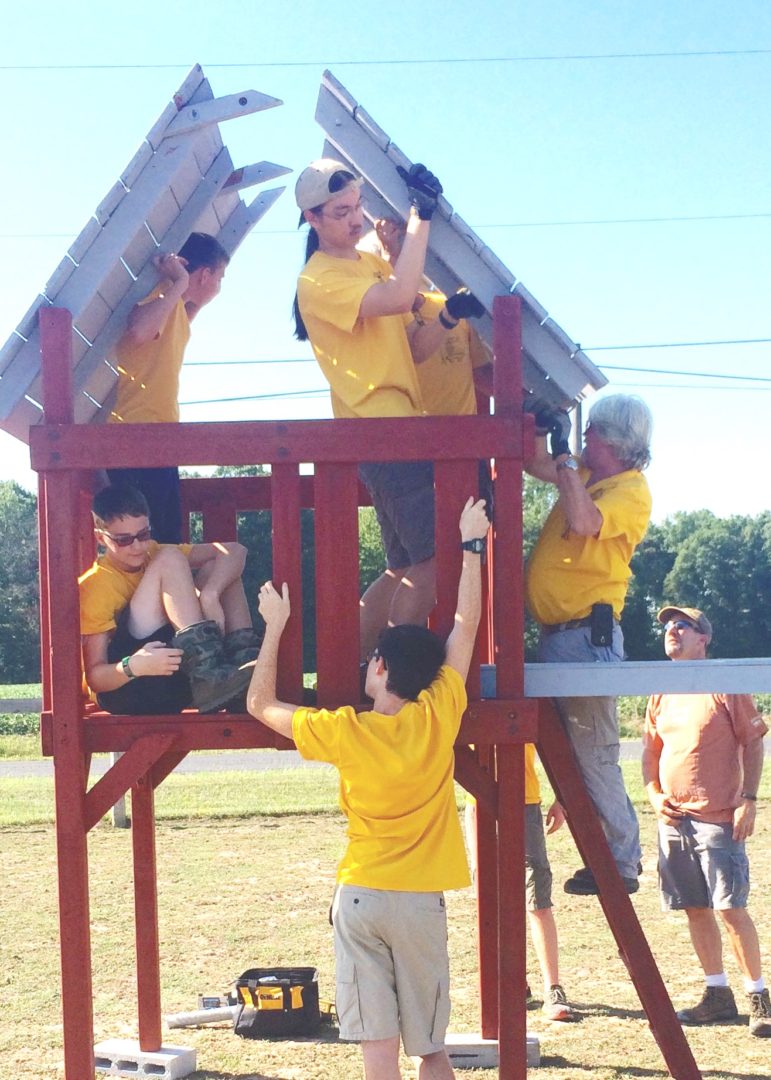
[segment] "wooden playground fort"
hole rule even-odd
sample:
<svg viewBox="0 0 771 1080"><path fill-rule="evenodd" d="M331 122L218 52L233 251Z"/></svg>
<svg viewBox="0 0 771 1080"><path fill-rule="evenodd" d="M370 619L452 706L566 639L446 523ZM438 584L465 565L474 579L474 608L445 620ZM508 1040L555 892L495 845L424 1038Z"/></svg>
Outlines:
<svg viewBox="0 0 771 1080"><path fill-rule="evenodd" d="M162 1047L153 803L155 789L190 750L290 746L250 717L229 715L114 716L82 708L77 575L93 554L90 521L84 510L85 474L95 461L111 466L199 464L205 446L208 464L264 463L271 476L203 481L199 500L196 481L185 482L187 509L202 512L205 539L235 539L237 511L268 508L272 515L274 581L288 581L293 597L302 598L299 513L306 506L313 508L316 545L318 703L327 707L358 700L358 463L362 460L415 460L430 446L436 462L438 601L432 622L441 635L450 631L460 558L457 534L458 511L476 482L478 459L496 460L496 518L487 566L487 609L469 682L469 708L458 739L456 776L478 798L480 995L482 1036L498 1040L501 1080L518 1080L526 1075L524 849L524 742L535 741L555 791L568 812L576 844L600 883L604 910L670 1071L679 1080L695 1080L700 1076L612 859L563 732L549 702L524 698L521 500L521 465L534 429L521 410L520 300L501 296L494 304L495 415L461 418L88 426L73 424L69 312L54 308L41 313L44 423L31 430L32 465L40 476L41 569L44 751L54 757L60 904L63 1024L66 1080L82 1080L94 1070L87 843L88 832L126 791L131 790L135 894L139 1048L148 1052ZM280 695L287 700L302 700L302 661L300 619L288 625L280 658ZM91 754L122 750L122 757L96 784L87 787ZM480 699L480 663L496 663L496 698ZM312 484L299 474L300 463L314 463Z"/></svg>
<svg viewBox="0 0 771 1080"><path fill-rule="evenodd" d="M456 779L477 798L480 1021L482 1037L498 1041L500 1080L522 1080L526 1074L524 835L524 743L535 742L580 852L599 882L601 903L671 1075L680 1080L698 1080L699 1072L613 861L567 740L549 698L526 698L523 647L522 466L533 445L533 419L522 410L525 387L531 393L539 341L556 365L559 348L573 361L579 350L553 325L525 290L502 278L505 270L486 250L462 267L462 276L486 304L494 362L494 415L397 419L111 425L87 422L106 408L115 373L107 373L95 343L115 341L116 328L146 283L145 267L159 235L173 249L216 200L244 186L208 129L206 171L196 146L196 163L205 181L216 165L218 180L208 201L189 209L199 194L194 185L164 228L131 233L132 220L145 225L157 198L123 213L118 203L104 219L116 227L98 249L100 302L113 281L114 307L101 315L103 336L78 329L94 314L94 291L74 289L53 290L28 319L1 376L0 389L14 399L0 418L8 431L29 439L33 467L39 476L43 712L41 724L44 752L54 758L65 1080L84 1080L95 1075L87 835L124 793L131 790L137 967L138 1049L149 1053L162 1049L161 990L154 828L154 791L189 751L292 746L246 715L114 716L83 706L77 576L93 557L89 470L114 467L263 464L268 476L183 481L184 509L202 516L204 541L235 539L239 511L269 510L272 524L272 577L288 583L296 612L302 608L300 511L310 508L314 520L318 703L324 707L359 701L358 507L367 499L356 474L360 461L425 459L435 460L438 601L431 624L443 636L451 627L461 555L456 533L460 508L476 486L479 459L495 461L495 517L485 569L485 613L468 682L469 704L456 747ZM330 76L325 107L344 112L323 124L336 154L345 154L346 115L359 124L349 137L375 202L398 207L402 195L388 194L394 161L406 161L364 112L351 108ZM473 235L448 209L438 227L441 242L427 270L445 291L460 279L457 252L471 250ZM303 700L302 620L294 618L282 638L278 694L287 701ZM144 247L132 276L118 288L108 255L139 239ZM233 203L218 232L234 247L257 217ZM198 81L166 118L164 130L177 137L175 109L184 115L198 94L218 121L227 98L209 102ZM122 755L102 778L89 787L90 756L108 750ZM572 393L547 385L544 393L580 400L585 372L579 358L569 371L577 376ZM481 670L484 664L495 665L496 694L482 698ZM181 181L161 163L163 191ZM157 137L148 169L168 136ZM266 176L287 171L261 162ZM381 156L368 161L372 144Z"/></svg>

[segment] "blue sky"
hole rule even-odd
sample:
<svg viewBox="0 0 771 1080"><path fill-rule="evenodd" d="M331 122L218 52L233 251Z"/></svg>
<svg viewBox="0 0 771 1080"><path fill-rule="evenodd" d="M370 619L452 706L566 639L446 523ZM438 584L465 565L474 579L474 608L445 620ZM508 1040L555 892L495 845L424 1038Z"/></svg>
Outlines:
<svg viewBox="0 0 771 1080"><path fill-rule="evenodd" d="M643 373L606 369L613 390L630 387L650 402L656 423L650 479L657 520L678 509L709 508L721 515L759 512L768 506L765 439L771 384L770 343L607 352L597 346L770 338L768 284L771 278L768 111L771 85L771 39L771 5L762 0L727 6L706 0L658 2L446 3L432 15L410 3L348 5L325 14L305 0L277 8L226 2L169 7L140 0L128 7L79 2L74 8L46 2L6 15L0 61L5 153L0 178L0 237L5 257L0 263L0 342L6 339L195 61L202 64L217 96L252 88L284 100L282 107L222 126L236 166L265 158L299 170L321 151L322 135L313 118L321 73L327 66L412 159L424 161L440 176L452 204L597 364L644 368ZM290 188L244 243L228 271L221 297L196 320L180 400L251 399L183 407L183 420L328 416L327 396L257 397L325 388L314 363L223 365L226 360L302 360L310 354L291 337L290 306L303 245ZM32 486L26 447L0 432L0 476ZM656 374L656 369L767 379L765 383Z"/></svg>

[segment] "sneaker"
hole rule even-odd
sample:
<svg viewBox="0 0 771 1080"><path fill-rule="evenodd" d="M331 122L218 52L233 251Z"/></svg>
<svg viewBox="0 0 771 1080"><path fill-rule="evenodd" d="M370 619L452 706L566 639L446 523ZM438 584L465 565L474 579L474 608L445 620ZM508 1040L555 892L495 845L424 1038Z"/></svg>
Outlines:
<svg viewBox="0 0 771 1080"><path fill-rule="evenodd" d="M681 1023L688 1024L706 1024L734 1020L739 1016L733 993L730 987L711 987L707 986L699 1003L694 1007L678 1011L676 1016ZM760 998L762 995L751 995ZM766 991L766 1000L768 1003L768 996Z"/></svg>
<svg viewBox="0 0 771 1080"><path fill-rule="evenodd" d="M592 871L587 866L582 866L574 872L573 877L577 879L586 878L594 880ZM642 862L638 862L637 867L637 873L639 877L643 872L643 867Z"/></svg>
<svg viewBox="0 0 771 1080"><path fill-rule="evenodd" d="M752 992L748 994L750 1010L749 1019L749 1029L751 1035L759 1037L771 1037L771 999L767 988L759 992Z"/></svg>
<svg viewBox="0 0 771 1080"><path fill-rule="evenodd" d="M583 867L564 883L564 891L569 894L585 896L598 895L599 891L596 881L592 872L589 868ZM637 878L622 877L622 881L628 895L639 891L639 883Z"/></svg>
<svg viewBox="0 0 771 1080"><path fill-rule="evenodd" d="M558 984L554 984L549 990L542 1007L542 1012L545 1018L552 1021L573 1022L579 1018L568 1003L564 989Z"/></svg>

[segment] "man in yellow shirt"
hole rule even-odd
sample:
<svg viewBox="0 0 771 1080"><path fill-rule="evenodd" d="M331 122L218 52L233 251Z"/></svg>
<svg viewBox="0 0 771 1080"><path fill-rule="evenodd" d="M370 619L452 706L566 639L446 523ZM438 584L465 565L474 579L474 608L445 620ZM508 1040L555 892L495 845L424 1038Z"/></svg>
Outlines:
<svg viewBox="0 0 771 1080"><path fill-rule="evenodd" d="M550 415L537 430L535 457L524 465L533 476L556 485L559 495L527 563L526 589L528 607L541 628L538 659L545 662L620 662L624 654L620 618L631 573L629 563L647 528L652 502L642 470L649 464L652 420L648 407L637 397L619 394L602 397L590 410L581 460L571 457L566 437L570 424L566 414ZM571 740L589 794L594 803L628 893L638 891L640 850L638 821L625 789L619 762L619 731L614 697L555 698L555 703ZM598 889L590 870L582 868L564 884L567 892L579 895L596 895ZM551 427L552 453L547 451L546 436Z"/></svg>
<svg viewBox="0 0 771 1080"><path fill-rule="evenodd" d="M277 732L294 739L302 757L334 763L340 774L340 803L348 822L348 847L338 869L333 915L337 969L337 1008L342 1039L361 1042L367 1080L390 1080L401 1075L398 1064L400 1037L422 1080L450 1080L455 1076L443 1043L450 1012L446 917L443 890L466 887L470 882L454 791L454 743L467 702L465 687L481 611L481 550L489 525L482 502L469 499L459 519L463 556L454 629L445 644L423 626L399 625L383 630L368 665L365 690L374 702L372 711L357 714L351 706L329 711L298 707L276 699L276 673L279 642L290 613L287 585L280 595L269 582L260 591L260 609L267 627L247 698L249 712Z"/></svg>
<svg viewBox="0 0 771 1080"><path fill-rule="evenodd" d="M365 227L359 179L333 158L313 161L301 174L294 189L302 223L310 225L305 264L298 279L295 307L296 337L310 341L317 360L330 385L332 407L336 417L418 417L426 414L414 365L433 354L457 321L445 306L436 320L419 327L409 314L422 278L431 220L442 190L440 182L421 164L401 171L412 206L401 253L392 266L372 253L356 250ZM428 461L362 462L359 474L371 493L383 539L388 568L369 586L361 600L361 658L370 652L383 625L424 624L435 603L434 512L433 463Z"/></svg>
<svg viewBox="0 0 771 1080"><path fill-rule="evenodd" d="M179 419L178 393L180 372L190 334L190 324L200 310L219 294L229 255L214 237L204 233L192 233L177 254L157 255L154 261L161 277L158 286L131 310L125 330L116 347L116 359L119 375L116 401L109 419L110 423L177 423ZM178 469L174 467L154 468L109 469L110 483L128 483L139 489L148 501L154 537L161 543L180 543L182 526Z"/></svg>

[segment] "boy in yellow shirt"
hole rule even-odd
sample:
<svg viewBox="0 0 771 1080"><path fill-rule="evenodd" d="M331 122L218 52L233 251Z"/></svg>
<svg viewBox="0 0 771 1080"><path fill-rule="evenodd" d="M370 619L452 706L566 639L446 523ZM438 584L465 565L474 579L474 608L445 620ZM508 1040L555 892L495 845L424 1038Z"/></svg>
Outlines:
<svg viewBox="0 0 771 1080"><path fill-rule="evenodd" d="M303 758L333 763L340 772L340 803L348 822L349 845L339 866L333 912L337 969L337 1008L342 1039L361 1042L367 1080L390 1080L401 1075L398 1065L400 1037L406 1053L417 1060L418 1076L449 1080L455 1076L443 1043L450 1012L446 916L443 890L466 887L470 881L454 792L454 744L467 701L465 687L481 611L481 552L489 525L482 502L469 499L459 519L463 558L454 628L446 644L422 626L400 625L383 630L367 667L366 692L373 700L373 710L357 714L351 706L331 711L298 707L276 699L276 670L279 641L291 611L286 584L280 595L269 582L260 591L260 611L266 622L266 634L247 697L248 711L271 728L294 740Z"/></svg>

